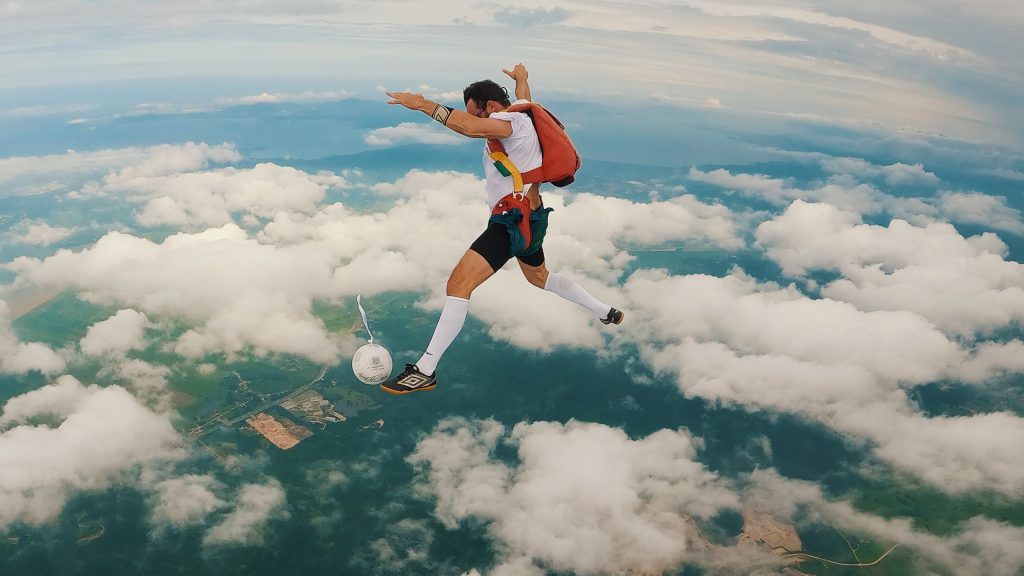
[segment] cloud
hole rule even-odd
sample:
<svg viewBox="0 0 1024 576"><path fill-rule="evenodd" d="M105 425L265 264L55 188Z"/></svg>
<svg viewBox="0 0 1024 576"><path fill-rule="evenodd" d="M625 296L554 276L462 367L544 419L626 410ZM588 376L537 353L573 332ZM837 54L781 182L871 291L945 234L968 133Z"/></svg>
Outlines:
<svg viewBox="0 0 1024 576"><path fill-rule="evenodd" d="M102 489L124 478L136 465L180 458L180 438L172 427L167 414L154 413L143 406L130 394L118 386L85 386L72 376L63 376L54 383L10 399L4 406L0 426L7 428L0 433L0 526L8 526L16 521L37 524L54 519L75 491ZM52 427L42 424L28 424L29 419L43 416L57 418L60 422Z"/></svg>
<svg viewBox="0 0 1024 576"><path fill-rule="evenodd" d="M940 180L935 174L925 170L921 164L908 165L901 163L896 163L882 168L884 176L885 182L889 185L894 187L907 184L939 185Z"/></svg>
<svg viewBox="0 0 1024 576"><path fill-rule="evenodd" d="M349 98L353 95L345 90L341 91L312 92L292 93L271 93L263 92L259 94L234 98L221 98L216 100L216 104L227 106L261 104L333 102Z"/></svg>
<svg viewBox="0 0 1024 576"><path fill-rule="evenodd" d="M426 84L423 84L418 87L418 91L426 98L438 102L451 102L459 104L460 106L464 104L462 89L456 90L451 90L445 91ZM385 87L378 87L378 92L383 92L387 90Z"/></svg>
<svg viewBox="0 0 1024 576"><path fill-rule="evenodd" d="M722 168L706 172L692 167L687 175L689 179L736 191L747 196L762 199L778 207L786 207L794 201L825 202L845 211L868 215L884 213L919 224L945 219L955 222L980 225L996 230L1003 230L1019 235L1024 234L1024 223L1020 211L1009 206L1005 197L969 192L942 191L924 196L891 195L880 190L871 180L892 188L911 186L938 186L942 180L918 164L909 165L901 163L879 166L858 158L829 156L818 153L798 153L780 152L783 156L815 160L830 175L827 181L815 181L802 188L790 179L783 179L757 174L734 174Z"/></svg>
<svg viewBox="0 0 1024 576"><path fill-rule="evenodd" d="M209 475L188 474L183 476L160 481L154 488L151 506L150 522L158 531L169 527L180 528L203 523L213 513L228 506L227 502L218 497L215 493L223 487L216 479Z"/></svg>
<svg viewBox="0 0 1024 576"><path fill-rule="evenodd" d="M889 45L910 51L921 52L941 61L956 59L977 63L980 59L968 50L929 37L907 33L893 28L878 25L848 17L832 15L826 12L799 8L708 3L698 1L693 4L705 12L719 16L741 17L779 18L807 24L866 32L874 38Z"/></svg>
<svg viewBox="0 0 1024 576"><path fill-rule="evenodd" d="M622 431L599 424L538 422L517 424L510 434L494 420L472 421L454 418L442 421L431 434L420 440L409 460L419 471L418 491L437 500L436 515L449 530L467 521L482 521L498 544L502 559L529 568L529 560L548 570L593 573L636 571L656 572L673 568L695 553L691 551L694 528L689 517L710 518L723 509L739 505L736 496L712 473L695 460L697 442L685 432L664 430L634 441ZM501 444L516 448L519 462L510 466L494 455Z"/></svg>
<svg viewBox="0 0 1024 576"><path fill-rule="evenodd" d="M427 521L402 518L389 524L386 529L386 536L370 542L367 548L356 553L352 563L357 569L378 574L393 574L397 575L437 573L438 567L430 560L430 549L434 541L434 532Z"/></svg>
<svg viewBox="0 0 1024 576"><path fill-rule="evenodd" d="M551 9L535 8L507 8L499 10L495 13L495 21L507 25L517 27L548 26L566 21L573 13L560 7L550 8Z"/></svg>
<svg viewBox="0 0 1024 576"><path fill-rule="evenodd" d="M108 356L103 359L106 363L100 371L98 376L112 382L124 384L142 401L152 409L162 412L173 410L173 399L167 386L172 370L167 366L148 363L142 360Z"/></svg>
<svg viewBox="0 0 1024 576"><path fill-rule="evenodd" d="M1022 219L1021 211L1008 205L1006 197L1000 196L994 196L978 193L951 192L947 191L940 194L939 199L939 205L942 211L950 220L963 223L980 225L990 228L1009 232L1019 236L1024 235L1024 219Z"/></svg>
<svg viewBox="0 0 1024 576"><path fill-rule="evenodd" d="M130 351L145 349L147 345L146 330L155 326L144 314L131 309L122 309L107 319L91 325L79 343L82 353L88 356L100 358L101 366L98 376L110 382L125 385L142 401L152 408L161 411L169 411L174 403L166 384L172 372L169 367L127 357Z"/></svg>
<svg viewBox="0 0 1024 576"><path fill-rule="evenodd" d="M117 184L136 179L149 178L198 170L207 168L214 163L238 162L243 157L230 145L211 146L205 143L188 143L180 145L159 145L147 149L144 159L140 162L132 163L109 175L107 179L110 183Z"/></svg>
<svg viewBox="0 0 1024 576"><path fill-rule="evenodd" d="M86 334L80 341L80 348L86 354L93 356L101 356L107 354L123 355L132 350L144 349L146 345L145 328L152 326L146 315L130 309L122 309L106 320L96 323L89 327Z"/></svg>
<svg viewBox="0 0 1024 576"><path fill-rule="evenodd" d="M203 539L203 546L248 546L259 545L264 542L264 533L271 520L288 517L284 487L275 479L270 479L262 484L245 484L239 489L235 502L235 507L217 524L208 530Z"/></svg>
<svg viewBox="0 0 1024 576"><path fill-rule="evenodd" d="M656 201L647 203L602 196L583 192L572 197L571 210L561 224L568 235L579 239L581 244L596 245L615 243L624 243L649 246L688 240L706 242L725 249L737 249L743 246L743 241L738 236L732 212L724 205L703 203L692 195L677 196L665 201Z"/></svg>
<svg viewBox="0 0 1024 576"><path fill-rule="evenodd" d="M948 332L962 334L993 330L1024 319L1024 265L1004 259L1007 248L995 235L988 233L967 238L961 236L950 224L934 223L919 227L900 220L893 220L885 227L861 223L858 214L842 211L828 204L796 201L783 214L757 227L757 244L791 276L801 276L812 270L835 270L844 276L824 286L821 291L824 296L852 303L863 310L906 310L919 314Z"/></svg>
<svg viewBox="0 0 1024 576"><path fill-rule="evenodd" d="M74 286L95 301L130 305L148 314L182 317L200 325L179 337L176 352L195 358L216 350L234 355L250 345L258 350L303 354L320 362L333 362L338 354L337 344L326 334L323 324L311 314L311 298L330 295L326 292L332 267L327 255L259 244L234 224L194 234L176 234L159 243L116 232L109 233L91 247L79 252L61 251L44 261L17 260L11 265L21 269L34 284Z"/></svg>
<svg viewBox="0 0 1024 576"><path fill-rule="evenodd" d="M365 135L365 142L372 146L388 146L400 144L416 143L442 145L457 145L466 143L464 139L448 131L444 131L429 124L408 122L404 122L396 126L373 129Z"/></svg>
<svg viewBox="0 0 1024 576"><path fill-rule="evenodd" d="M2 361L0 361L0 372L11 374L26 374L32 371L38 371L47 375L51 375L64 371L65 361L49 347L43 344L34 342L24 343L16 341L0 333L0 354L2 354Z"/></svg>
<svg viewBox="0 0 1024 576"><path fill-rule="evenodd" d="M827 202L843 209L863 214L875 214L886 208L902 204L898 200L867 183L830 182L818 183L814 187L807 189L798 188L790 181L757 174L734 174L724 169L717 169L707 172L692 167L686 175L689 179L736 191L749 197L760 198L778 207L784 207L796 200Z"/></svg>
<svg viewBox="0 0 1024 576"><path fill-rule="evenodd" d="M866 443L876 456L896 469L909 472L947 491L992 490L1012 496L1024 488L1024 465L1018 463L1013 446L1024 441L1024 419L1002 412L968 417L924 417L907 398L904 389L961 374L973 357L922 317L907 311L862 311L849 304L829 299L811 300L791 287L761 284L738 271L722 278L701 275L671 276L662 271L639 270L624 285L632 321L622 327L626 337L640 347L642 358L658 373L674 375L682 394L757 410L797 413ZM978 361L1005 362L999 354ZM974 366L982 375L989 369Z"/></svg>
<svg viewBox="0 0 1024 576"><path fill-rule="evenodd" d="M119 192L145 205L135 218L144 226L173 226L177 227L218 226L234 221L234 215L240 213L249 217L270 218L282 211L306 213L313 212L323 199L328 188L348 188L349 184L343 177L327 172L312 174L271 163L261 163L250 169L227 168L205 172L195 172L156 177L108 177L104 189L107 193Z"/></svg>
<svg viewBox="0 0 1024 576"><path fill-rule="evenodd" d="M165 144L146 148L136 147L80 152L70 150L65 153L42 156L9 157L0 159L0 182L5 184L17 194L22 190L34 190L43 181L49 189L58 189L65 186L77 185L82 180L115 171L115 179L157 176L177 172L207 168L213 163L233 162L241 159L241 155L229 144L214 146L189 142L181 145Z"/></svg>
<svg viewBox="0 0 1024 576"><path fill-rule="evenodd" d="M1024 373L1024 341L1018 340L1014 340L1007 342L984 342L979 344L968 361L958 366L955 377L968 382L985 382L1010 373Z"/></svg>
<svg viewBox="0 0 1024 576"><path fill-rule="evenodd" d="M14 243L26 244L37 246L48 246L59 243L67 238L78 230L75 228L53 226L41 221L25 221L16 226L12 232L12 239Z"/></svg>
<svg viewBox="0 0 1024 576"><path fill-rule="evenodd" d="M58 115L76 114L95 108L91 105L81 104L65 104L61 105L46 105L26 106L10 109L0 109L0 120L5 119L12 119L33 118Z"/></svg>
<svg viewBox="0 0 1024 576"><path fill-rule="evenodd" d="M941 181L935 174L926 170L922 164L918 163L910 165L898 162L890 165L877 165L859 158L849 157L835 157L822 154L811 153L822 167L831 174L844 175L852 175L862 179L881 178L891 187L914 184L937 186Z"/></svg>

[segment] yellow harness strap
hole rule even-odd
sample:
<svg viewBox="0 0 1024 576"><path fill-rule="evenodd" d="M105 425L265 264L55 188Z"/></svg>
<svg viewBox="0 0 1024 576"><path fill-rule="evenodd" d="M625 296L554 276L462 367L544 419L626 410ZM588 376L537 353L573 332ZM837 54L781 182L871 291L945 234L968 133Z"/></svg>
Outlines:
<svg viewBox="0 0 1024 576"><path fill-rule="evenodd" d="M513 180L513 194L521 197L524 193L524 185L522 176L520 172L503 151L491 151L489 155L499 172L506 176L511 176Z"/></svg>

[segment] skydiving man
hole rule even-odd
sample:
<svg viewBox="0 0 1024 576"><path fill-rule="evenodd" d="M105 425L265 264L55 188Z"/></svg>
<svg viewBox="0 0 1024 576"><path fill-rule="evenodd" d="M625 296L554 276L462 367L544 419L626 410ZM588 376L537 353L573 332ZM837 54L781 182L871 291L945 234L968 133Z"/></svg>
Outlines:
<svg viewBox="0 0 1024 576"><path fill-rule="evenodd" d="M472 292L514 256L527 280L534 286L547 290L589 309L603 324L620 324L624 318L622 312L598 300L571 279L546 269L542 244L550 208L544 208L539 192L539 184L532 184L526 194L532 213L529 224L533 240L518 253L513 253L509 225L491 220L487 228L471 245L454 269L447 283L445 304L432 337L422 357L414 364L408 364L402 373L380 385L385 392L399 394L434 389L437 382L436 367L441 357L463 328ZM455 132L468 137L499 140L512 163L523 173L539 167L542 162L541 148L534 124L526 113L505 111L512 104L505 89L489 79L471 83L464 91L465 112L451 109L426 99L422 95L405 92L385 92L391 99L387 104L396 104L425 113ZM485 144L483 161L489 207L493 209L514 191L512 178L503 175L495 165ZM531 98L526 67L519 63L511 70L502 71L516 82L516 103L529 102Z"/></svg>

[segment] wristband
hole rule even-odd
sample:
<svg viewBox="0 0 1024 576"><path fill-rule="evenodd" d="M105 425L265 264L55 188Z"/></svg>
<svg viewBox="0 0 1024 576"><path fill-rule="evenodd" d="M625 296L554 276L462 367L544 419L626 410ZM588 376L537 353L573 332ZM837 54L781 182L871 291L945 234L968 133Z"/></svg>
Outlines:
<svg viewBox="0 0 1024 576"><path fill-rule="evenodd" d="M439 122L445 126L452 111L452 109L445 106L438 104L431 115L433 119Z"/></svg>

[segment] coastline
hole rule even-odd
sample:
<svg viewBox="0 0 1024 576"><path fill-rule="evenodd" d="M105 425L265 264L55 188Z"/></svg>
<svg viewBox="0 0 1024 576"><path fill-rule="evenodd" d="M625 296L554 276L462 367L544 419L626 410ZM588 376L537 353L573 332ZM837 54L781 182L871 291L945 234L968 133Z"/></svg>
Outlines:
<svg viewBox="0 0 1024 576"><path fill-rule="evenodd" d="M21 290L8 293L4 295L4 300L7 304L10 322L29 313L52 300L64 292L65 288L49 287L40 288L35 286L33 290Z"/></svg>

